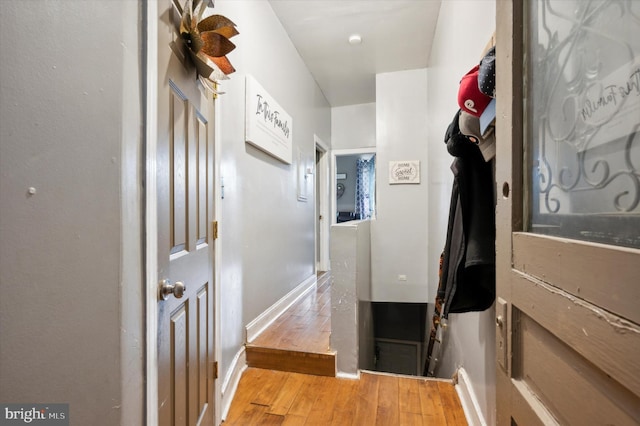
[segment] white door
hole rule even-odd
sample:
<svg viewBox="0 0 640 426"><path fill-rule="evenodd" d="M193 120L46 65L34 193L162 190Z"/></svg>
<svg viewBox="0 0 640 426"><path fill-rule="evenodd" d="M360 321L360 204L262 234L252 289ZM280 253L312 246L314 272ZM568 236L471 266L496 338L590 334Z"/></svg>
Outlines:
<svg viewBox="0 0 640 426"><path fill-rule="evenodd" d="M199 86L193 67L184 64L180 56L180 45L171 43L180 42L175 22L180 19L170 0L161 0L158 5L158 123L157 160L158 264L159 289L157 338L158 346L158 416L160 425L210 425L214 423L214 382L216 372L214 358L213 213L214 209L213 184L214 113L212 96ZM166 300L162 296L160 288L164 288Z"/></svg>
<svg viewBox="0 0 640 426"><path fill-rule="evenodd" d="M632 425L640 422L640 182L640 1L538 0L506 0L497 2L496 56L497 132L496 182L498 191L497 218L497 298L496 302L497 402L498 425L566 424L571 425Z"/></svg>

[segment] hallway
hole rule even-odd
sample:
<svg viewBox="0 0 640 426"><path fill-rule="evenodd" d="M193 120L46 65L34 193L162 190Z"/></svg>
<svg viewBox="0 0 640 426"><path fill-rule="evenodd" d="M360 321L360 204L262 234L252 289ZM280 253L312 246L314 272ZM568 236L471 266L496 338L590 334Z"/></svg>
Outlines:
<svg viewBox="0 0 640 426"><path fill-rule="evenodd" d="M331 273L320 273L317 287L296 302L253 341L247 344L247 363L249 368L243 373L224 425L301 425L306 424L329 425L466 425L465 416L457 394L451 381L362 371L358 380L335 377L335 353L330 350L331 312Z"/></svg>
<svg viewBox="0 0 640 426"><path fill-rule="evenodd" d="M328 422L360 424L457 423L447 402L459 396L469 424L508 426L512 424L640 424L640 285L640 18L640 0L401 0L371 1L215 0L191 0L0 0L0 303L0 415L22 409L24 414L47 403L66 404L71 425L221 425L223 414L229 424ZM482 253L495 263L495 305L481 311L450 313L433 373L457 383L435 383L419 378L392 377L358 370L382 369L383 357L367 352L338 346L343 342L369 349L370 333L350 333L374 318L356 302L435 305L440 274L456 181L447 137L470 98L460 97L461 79L482 62L487 43L495 41L495 122L491 136L493 193L465 192L495 206L495 250ZM337 156L376 152L375 215L362 230L336 225L338 184L343 184L342 203L357 186L357 171L340 170ZM233 34L228 60L236 72L208 91L209 68L197 66L199 18L226 21L224 34ZM368 8L412 10L419 2L439 9L401 19L393 13L356 28L333 19L295 20L289 29L278 14L338 6L346 17L369 19ZM330 295L316 293L316 269L331 270L336 282L355 267L356 291L344 292L349 307L324 314ZM312 68L317 66L349 80L351 89L367 89L372 96L350 102L333 102ZM288 314L300 321L280 334L272 339L264 328L308 289L308 297L326 301L321 310L308 299ZM270 102L270 113L254 115L285 134L275 150L253 137L251 113ZM303 57L294 40L297 33L323 36L322 46L345 61ZM420 64L399 68L395 53L407 53L406 45L426 40L404 24L417 21L432 42L419 52ZM345 59L378 66L366 79L352 81ZM353 245L335 244L330 231L345 228ZM494 221L480 220L472 209L473 221L485 237ZM359 55L370 47L378 54L368 61ZM377 43L401 36L395 45ZM358 33L360 45L348 43Z"/></svg>

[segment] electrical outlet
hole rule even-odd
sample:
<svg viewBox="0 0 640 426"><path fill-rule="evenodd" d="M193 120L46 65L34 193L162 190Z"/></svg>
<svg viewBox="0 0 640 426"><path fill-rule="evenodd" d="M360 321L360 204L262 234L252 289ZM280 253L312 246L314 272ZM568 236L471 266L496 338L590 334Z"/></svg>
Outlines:
<svg viewBox="0 0 640 426"><path fill-rule="evenodd" d="M399 275L398 276L398 281L405 282L407 281L407 275L401 274Z"/></svg>

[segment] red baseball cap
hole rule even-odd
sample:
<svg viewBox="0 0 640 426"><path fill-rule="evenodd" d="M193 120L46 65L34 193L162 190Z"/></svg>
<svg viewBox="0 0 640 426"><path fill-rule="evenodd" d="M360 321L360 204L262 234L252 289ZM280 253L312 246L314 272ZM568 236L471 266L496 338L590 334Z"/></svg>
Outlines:
<svg viewBox="0 0 640 426"><path fill-rule="evenodd" d="M480 117L492 99L492 98L481 92L478 86L478 75L479 65L477 65L462 77L460 84L458 95L458 103L461 109L476 117Z"/></svg>

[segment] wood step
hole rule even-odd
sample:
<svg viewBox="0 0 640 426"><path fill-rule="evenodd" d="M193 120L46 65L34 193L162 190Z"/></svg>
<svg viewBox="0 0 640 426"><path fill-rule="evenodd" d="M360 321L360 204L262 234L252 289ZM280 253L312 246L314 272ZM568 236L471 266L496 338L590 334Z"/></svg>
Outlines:
<svg viewBox="0 0 640 426"><path fill-rule="evenodd" d="M298 373L321 376L336 377L336 354L331 352L321 353L305 352L271 348L260 347L246 344L246 358L248 367Z"/></svg>

